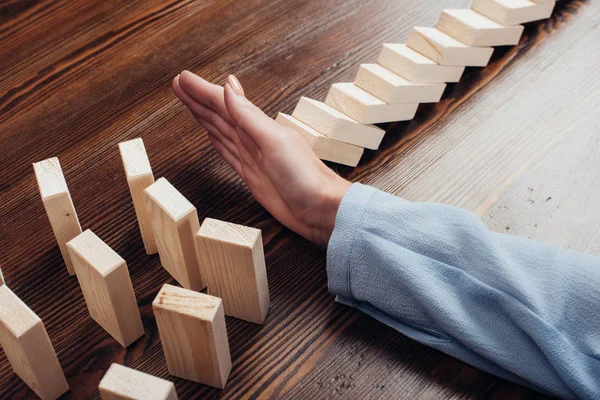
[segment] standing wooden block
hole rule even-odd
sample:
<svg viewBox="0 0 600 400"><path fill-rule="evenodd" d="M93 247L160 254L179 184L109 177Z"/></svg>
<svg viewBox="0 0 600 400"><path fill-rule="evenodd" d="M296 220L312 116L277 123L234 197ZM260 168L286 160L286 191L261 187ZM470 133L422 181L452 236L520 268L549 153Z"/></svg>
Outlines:
<svg viewBox="0 0 600 400"><path fill-rule="evenodd" d="M362 147L356 146L328 138L302 122L291 116L283 113L279 113L276 119L277 122L300 133L306 139L318 158L322 160L333 162L354 167L358 164L364 151Z"/></svg>
<svg viewBox="0 0 600 400"><path fill-rule="evenodd" d="M222 299L225 314L251 322L263 324L269 309L270 303L265 262L261 231L257 229L212 219L206 217L196 237L201 256L201 261L205 268L208 281L209 293Z"/></svg>
<svg viewBox="0 0 600 400"><path fill-rule="evenodd" d="M99 385L99 391L103 400L178 400L174 385L172 382L114 363L113 363L102 379Z"/></svg>
<svg viewBox="0 0 600 400"><path fill-rule="evenodd" d="M407 42L408 46L436 62L441 65L452 65L482 67L486 66L489 62L494 50L492 47L469 47L457 40L436 28L424 27L415 27L411 33Z"/></svg>
<svg viewBox="0 0 600 400"><path fill-rule="evenodd" d="M443 11L437 25L438 29L453 37L468 46L488 46L517 45L524 29L522 25L511 26L505 27L490 19L470 9L448 9Z"/></svg>
<svg viewBox="0 0 600 400"><path fill-rule="evenodd" d="M144 246L147 254L149 255L157 253L157 250L151 223L146 207L144 190L155 181L142 139L139 138L124 142L119 143L119 148L126 175L127 182L129 187Z"/></svg>
<svg viewBox="0 0 600 400"><path fill-rule="evenodd" d="M411 82L418 83L459 82L465 68L464 66L450 66L440 65L409 47L405 44L384 44L378 58L377 63Z"/></svg>
<svg viewBox="0 0 600 400"><path fill-rule="evenodd" d="M373 125L363 125L335 109L324 103L304 97L302 97L298 103L292 115L295 118L301 121L329 138L369 149L376 150L379 146L383 138L385 131Z"/></svg>
<svg viewBox="0 0 600 400"><path fill-rule="evenodd" d="M74 275L75 271L66 246L66 243L76 236L81 233L81 228L58 158L50 158L33 164L35 174L43 203L60 250L70 275Z"/></svg>
<svg viewBox="0 0 600 400"><path fill-rule="evenodd" d="M181 378L220 388L224 388L232 367L226 327L221 299L205 294L165 284L162 288L153 302L153 308L168 368L170 374Z"/></svg>
<svg viewBox="0 0 600 400"><path fill-rule="evenodd" d="M540 3L527 0L473 0L472 8L477 12L505 26L514 25L550 18L555 5L555 1Z"/></svg>
<svg viewBox="0 0 600 400"><path fill-rule="evenodd" d="M200 266L194 237L200 226L196 208L164 178L161 178L145 190L146 198L146 206L151 220L161 262L164 268L184 287L188 289L199 291L206 287L206 280Z"/></svg>
<svg viewBox="0 0 600 400"><path fill-rule="evenodd" d="M337 83L332 85L325 102L327 104L362 124L368 124L381 123L395 121L404 121L413 119L418 108L418 104L388 104L352 83Z"/></svg>
<svg viewBox="0 0 600 400"><path fill-rule="evenodd" d="M355 85L368 92L385 102L389 104L406 104L429 103L439 102L446 87L446 83L412 83L378 64L362 64L354 81Z"/></svg>
<svg viewBox="0 0 600 400"><path fill-rule="evenodd" d="M144 330L127 266L124 260L90 230L86 230L67 244L74 264L80 286L91 317L123 346L127 347L144 334Z"/></svg>
<svg viewBox="0 0 600 400"><path fill-rule="evenodd" d="M43 323L39 317L4 284L0 289L0 342L13 370L41 399L55 400L70 389L69 387Z"/></svg>

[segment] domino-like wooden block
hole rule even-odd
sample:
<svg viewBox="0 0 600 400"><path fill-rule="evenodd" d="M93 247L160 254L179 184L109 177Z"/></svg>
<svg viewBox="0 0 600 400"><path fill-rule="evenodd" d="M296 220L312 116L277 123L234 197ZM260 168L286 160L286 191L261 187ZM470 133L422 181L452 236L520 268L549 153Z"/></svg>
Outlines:
<svg viewBox="0 0 600 400"><path fill-rule="evenodd" d="M66 266L70 275L76 274L66 246L66 243L81 233L81 227L69 192L58 158L50 158L33 164L35 174L43 203Z"/></svg>
<svg viewBox="0 0 600 400"><path fill-rule="evenodd" d="M224 388L231 370L231 360L227 333L222 303L221 299L213 296L165 284L162 288L153 302L153 308L168 368L170 374L181 378L220 388Z"/></svg>
<svg viewBox="0 0 600 400"><path fill-rule="evenodd" d="M418 107L418 103L412 104L388 104L352 83L337 83L332 85L325 102L327 104L362 124L368 124L381 123L395 121L404 121L413 119L416 113Z"/></svg>
<svg viewBox="0 0 600 400"><path fill-rule="evenodd" d="M197 211L195 207L164 178L160 178L145 190L146 198L146 206L152 223L154 235L162 265L182 286L188 289L199 291L206 287L206 281L199 262L195 240L195 235L200 227Z"/></svg>
<svg viewBox="0 0 600 400"><path fill-rule="evenodd" d="M293 112L292 116L326 136L332 139L374 150L378 149L385 133L385 131L373 125L363 125L328 105L318 101L304 97L302 97Z"/></svg>
<svg viewBox="0 0 600 400"><path fill-rule="evenodd" d="M406 104L429 103L439 102L446 87L446 83L412 83L378 64L361 64L355 80L355 85L368 92L385 102L389 104Z"/></svg>
<svg viewBox="0 0 600 400"><path fill-rule="evenodd" d="M465 66L451 66L441 65L412 49L405 44L394 44L389 43L384 44L378 58L377 63L411 82L416 83L458 82L465 69Z"/></svg>
<svg viewBox="0 0 600 400"><path fill-rule="evenodd" d="M115 363L113 363L102 379L99 385L99 391L103 400L177 400L178 398L176 393L174 383Z"/></svg>
<svg viewBox="0 0 600 400"><path fill-rule="evenodd" d="M539 3L527 0L473 0L472 9L494 21L504 26L515 25L550 18L555 5L555 1Z"/></svg>
<svg viewBox="0 0 600 400"><path fill-rule="evenodd" d="M0 289L0 342L14 372L42 399L54 400L68 391L69 387L43 323L39 317L4 284Z"/></svg>
<svg viewBox="0 0 600 400"><path fill-rule="evenodd" d="M201 260L207 276L209 293L222 299L225 314L251 322L259 324L263 323L269 310L270 302L262 238L260 230L249 227L212 219L206 218L196 236Z"/></svg>
<svg viewBox="0 0 600 400"><path fill-rule="evenodd" d="M5 283L3 275L1 269L0 270L0 286L4 285Z"/></svg>
<svg viewBox="0 0 600 400"><path fill-rule="evenodd" d="M289 115L283 113L279 113L276 119L277 122L300 133L306 139L318 158L340 164L354 167L357 166L363 154L364 150L362 147L356 146L328 138L304 123Z"/></svg>
<svg viewBox="0 0 600 400"><path fill-rule="evenodd" d="M146 253L149 255L157 253L157 249L152 228L152 224L146 208L144 190L149 186L155 182L153 174L147 154L141 137L125 142L119 143L119 148L124 168L134 207Z"/></svg>
<svg viewBox="0 0 600 400"><path fill-rule="evenodd" d="M464 66L483 67L488 64L494 50L492 47L469 47L445 33L436 28L426 27L415 27L411 33L407 41L407 45L411 48L436 62L441 65L451 65Z"/></svg>
<svg viewBox="0 0 600 400"><path fill-rule="evenodd" d="M127 266L124 260L90 230L86 230L67 244L77 275L80 286L91 317L116 340L124 347L128 346L144 334L144 330L139 310Z"/></svg>
<svg viewBox="0 0 600 400"><path fill-rule="evenodd" d="M519 41L524 29L523 25L508 26L504 26L470 9L445 9L442 13L437 25L438 29L453 37L468 46L489 46L516 45Z"/></svg>

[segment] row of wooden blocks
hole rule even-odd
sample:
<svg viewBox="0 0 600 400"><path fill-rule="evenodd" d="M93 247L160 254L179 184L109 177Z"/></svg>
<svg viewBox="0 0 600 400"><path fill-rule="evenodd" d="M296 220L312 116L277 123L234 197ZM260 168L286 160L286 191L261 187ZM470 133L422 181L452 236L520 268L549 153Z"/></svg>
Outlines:
<svg viewBox="0 0 600 400"><path fill-rule="evenodd" d="M158 253L162 265L183 288L165 284L152 304L169 371L172 375L221 388L225 385L231 369L231 361L225 319L226 315L259 324L264 322L270 306L269 294L261 232L256 229L208 218L200 225L196 208L163 177L155 181L142 139L136 139L119 144L121 155L145 249L148 254ZM144 328L126 261L90 230L82 231L58 158L52 158L33 164L42 200L69 273L77 277L90 317L125 348L144 335ZM5 284L0 270L0 342L16 374L43 399L55 399L68 390L68 385L42 322ZM200 293L206 287L209 294Z"/></svg>
<svg viewBox="0 0 600 400"><path fill-rule="evenodd" d="M524 30L521 24L551 17L556 0L473 0L472 9L447 9L443 11L436 27L415 27L409 37L406 44L384 44L375 64L362 64L353 83L337 83L332 86L324 102L301 97L291 116L281 113L276 117L278 122L302 134L307 140L319 158L350 166L357 165L365 149L377 150L386 132L373 124L414 119L419 103L434 103L440 101L447 83L458 82L466 67L485 67L489 62L494 50L492 46L517 45Z"/></svg>

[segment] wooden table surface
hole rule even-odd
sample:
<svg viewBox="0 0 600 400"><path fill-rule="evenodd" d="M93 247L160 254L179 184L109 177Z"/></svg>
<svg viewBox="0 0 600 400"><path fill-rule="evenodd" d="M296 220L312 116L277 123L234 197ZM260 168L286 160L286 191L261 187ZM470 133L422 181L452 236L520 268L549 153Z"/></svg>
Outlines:
<svg viewBox="0 0 600 400"><path fill-rule="evenodd" d="M9 286L43 319L72 389L66 398L99 398L97 384L111 363L116 362L175 381L180 398L239 397L301 398L538 398L543 396L482 372L413 341L350 308L338 305L327 291L325 265L326 248L312 244L283 228L254 201L242 182L211 148L206 135L171 92L170 80L185 68L221 84L230 72L238 75L251 99L273 117L279 111L290 112L301 95L323 100L331 83L352 80L360 62L373 62L383 42L403 42L414 25L433 26L443 7L469 7L469 1L349 0L320 1L250 0L195 1L177 0L46 1L11 0L0 3L0 267ZM469 69L459 84L450 85L441 104L421 106L413 122L390 124L381 149L367 152L357 169L331 165L343 176L416 201L438 201L468 208L479 215L492 230L525 236L600 255L600 46L599 1L563 0L550 20L528 25L519 46L498 49L487 69ZM117 147L118 142L142 136L156 176L168 178L198 209L200 218L212 217L263 229L272 307L264 326L227 318L234 370L224 391L169 377L150 304L163 283L174 281L160 266L158 256L145 256ZM127 261L147 334L125 351L89 317L76 279L67 274L38 193L31 163L53 156L59 156L83 228L91 228ZM12 373L4 354L0 351L0 398L31 398L32 392Z"/></svg>

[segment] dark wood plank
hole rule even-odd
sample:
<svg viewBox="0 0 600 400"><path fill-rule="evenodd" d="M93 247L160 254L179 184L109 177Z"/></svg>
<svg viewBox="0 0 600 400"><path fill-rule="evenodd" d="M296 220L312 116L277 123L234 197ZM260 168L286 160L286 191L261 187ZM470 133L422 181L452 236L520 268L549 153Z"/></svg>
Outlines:
<svg viewBox="0 0 600 400"><path fill-rule="evenodd" d="M65 398L98 398L97 384L111 362L119 362L168 379L168 375L150 304L163 282L173 282L155 257L145 256L116 146L121 140L143 136L156 176L165 176L197 206L200 218L209 216L263 229L273 309L263 327L227 318L234 369L224 392L174 378L180 398L230 397L315 398L465 398L492 397L537 398L543 396L480 371L416 343L365 316L335 303L326 290L325 250L285 230L254 201L242 183L210 147L206 136L170 91L170 79L185 67L221 84L231 71L239 76L252 99L273 117L279 111L290 112L301 95L323 99L331 83L352 80L359 63L373 61L382 42L403 41L414 25L433 25L442 9L438 1L346 0L290 2L282 0L216 1L47 1L13 0L0 4L0 173L0 266L9 285L45 322L73 391ZM460 84L450 86L441 104L422 106L413 122L390 124L381 150L367 153L357 169L331 166L349 179L370 184L413 200L444 201L478 212L491 229L511 232L598 254L600 187L597 121L599 52L595 39L600 32L594 21L600 6L579 0L564 0L549 21L529 25L519 47L498 49L489 68L469 70ZM37 192L30 163L52 156L59 156L83 227L92 229L127 260L147 334L125 351L89 318L77 281L67 275ZM28 398L33 393L13 375L4 354L0 352L0 398ZM445 1L444 7L468 7L468 0Z"/></svg>

